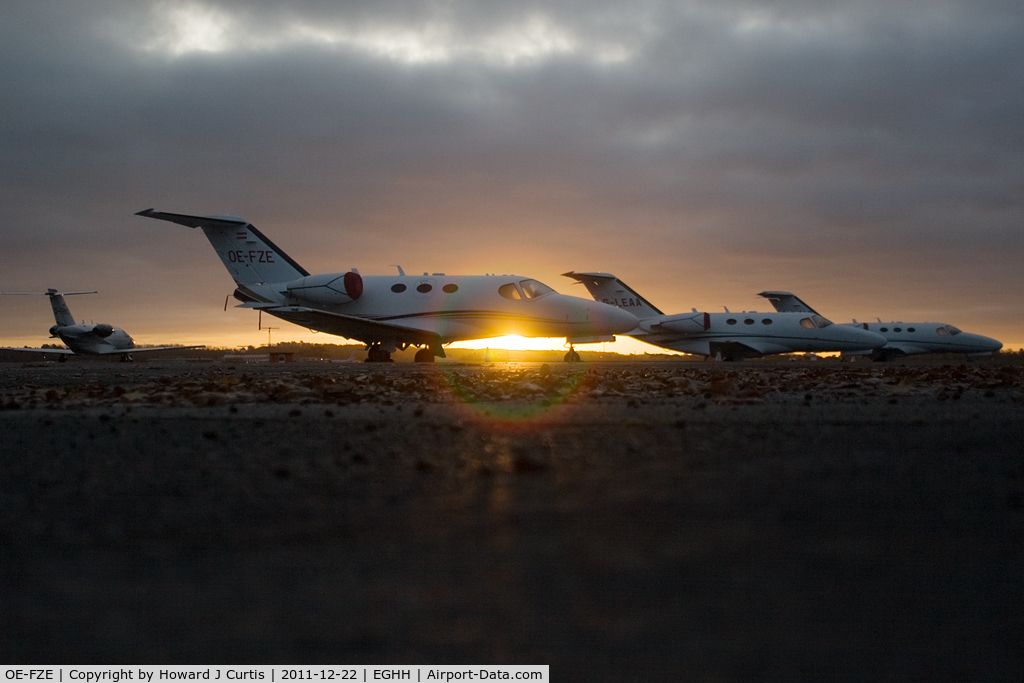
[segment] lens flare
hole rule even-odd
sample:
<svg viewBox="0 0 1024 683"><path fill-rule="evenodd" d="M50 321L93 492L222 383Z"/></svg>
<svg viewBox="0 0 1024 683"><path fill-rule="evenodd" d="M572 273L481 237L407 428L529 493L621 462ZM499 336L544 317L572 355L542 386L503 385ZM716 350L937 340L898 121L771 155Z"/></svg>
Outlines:
<svg viewBox="0 0 1024 683"><path fill-rule="evenodd" d="M437 388L446 392L453 398L456 405L466 411L467 417L489 421L496 425L526 424L549 419L570 409L579 396L587 390L589 373L585 366L573 364L554 370L546 364L535 367L524 367L517 363L499 363L481 372L477 367L471 370L454 367L436 366Z"/></svg>

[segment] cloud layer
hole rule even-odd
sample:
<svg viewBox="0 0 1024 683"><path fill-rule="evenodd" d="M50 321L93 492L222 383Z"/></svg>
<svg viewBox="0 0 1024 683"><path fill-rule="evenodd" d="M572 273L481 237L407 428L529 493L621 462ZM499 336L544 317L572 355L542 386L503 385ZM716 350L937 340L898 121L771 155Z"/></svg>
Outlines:
<svg viewBox="0 0 1024 683"><path fill-rule="evenodd" d="M131 214L144 208L197 213L232 213L248 217L311 271L359 267L364 273L385 272L396 262L410 271L523 272L576 294L557 274L574 268L612 271L667 310L755 306L761 288L791 289L839 321L849 316L941 319L1018 345L1023 343L1024 167L1024 11L1016 2L727 2L547 3L435 2L195 2L7 3L0 29L5 105L0 113L0 225L2 288L99 288L111 313L138 319L145 301L143 329L165 334L167 319L231 328L239 319L208 316L232 286L200 235L175 226L149 224ZM10 334L32 334L46 323L17 311Z"/></svg>

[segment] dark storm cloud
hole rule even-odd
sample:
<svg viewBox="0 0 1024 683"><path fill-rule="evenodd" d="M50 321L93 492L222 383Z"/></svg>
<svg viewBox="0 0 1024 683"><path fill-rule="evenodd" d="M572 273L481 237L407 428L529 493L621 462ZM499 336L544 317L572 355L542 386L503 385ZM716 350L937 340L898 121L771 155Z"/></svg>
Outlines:
<svg viewBox="0 0 1024 683"><path fill-rule="evenodd" d="M785 261L796 252L829 265L837 255L869 264L902 262L911 273L959 261L966 279L1017 261L1023 246L1024 141L1018 119L1024 100L1024 24L1018 3L984 2L436 3L302 2L7 3L0 26L0 57L4 61L0 217L8 277L22 279L39 270L39 253L87 280L86 262L108 272L189 268L167 251L182 235L141 228L130 212L147 207L196 212L235 212L288 233L287 243L319 260L309 267L348 267L317 251L343 237L349 259L387 264L411 254L428 261L450 260L470 271L491 269L471 245L508 248L554 267L705 273L710 254L727 270L732 259L760 254L765 279L780 280Z"/></svg>

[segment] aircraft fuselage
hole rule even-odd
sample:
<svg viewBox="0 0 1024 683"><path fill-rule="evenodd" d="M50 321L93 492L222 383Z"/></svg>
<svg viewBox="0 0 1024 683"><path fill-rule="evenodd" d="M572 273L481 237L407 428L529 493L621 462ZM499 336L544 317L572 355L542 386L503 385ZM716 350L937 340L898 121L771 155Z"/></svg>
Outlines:
<svg viewBox="0 0 1024 683"><path fill-rule="evenodd" d="M799 352L869 352L885 343L878 335L843 326L831 324L818 316L800 313L759 313L753 312L731 313L713 313L706 312L646 318L639 329L625 334L642 341L681 352L708 356L720 353L730 356L760 355Z"/></svg>
<svg viewBox="0 0 1024 683"><path fill-rule="evenodd" d="M83 323L74 325L54 326L50 333L59 338L66 346L77 354L97 354L101 355L135 349L134 339L122 329L102 324L98 325Z"/></svg>
<svg viewBox="0 0 1024 683"><path fill-rule="evenodd" d="M309 307L335 314L438 334L441 344L457 341L512 335L535 337L590 337L619 333L637 324L634 316L616 308L585 299L560 294L531 278L515 275L454 276L444 275L361 275L358 298L353 298L341 282L349 272L307 276L303 283L317 286L287 286L294 283L261 284L240 286L238 292L263 302L249 305L294 322L296 318L289 309ZM366 332L357 338L384 341L402 336L382 329L375 333ZM318 326L315 322L304 321L299 324L330 333L338 333L334 324ZM267 308L268 302L277 306Z"/></svg>
<svg viewBox="0 0 1024 683"><path fill-rule="evenodd" d="M881 350L885 352L908 355L931 353L961 353L975 355L985 355L993 353L1002 348L1001 342L985 336L963 332L948 324L933 322L875 322L873 323L846 323L840 326L867 330L879 334L885 338L886 344Z"/></svg>

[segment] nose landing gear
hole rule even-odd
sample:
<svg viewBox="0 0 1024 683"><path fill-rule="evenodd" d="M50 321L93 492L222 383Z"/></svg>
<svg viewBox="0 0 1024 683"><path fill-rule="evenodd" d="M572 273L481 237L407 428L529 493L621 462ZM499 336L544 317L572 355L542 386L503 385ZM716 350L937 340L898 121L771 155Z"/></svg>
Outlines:
<svg viewBox="0 0 1024 683"><path fill-rule="evenodd" d="M580 362L581 358L579 354L575 351L572 344L570 344L570 348L568 352L564 355L564 362Z"/></svg>

